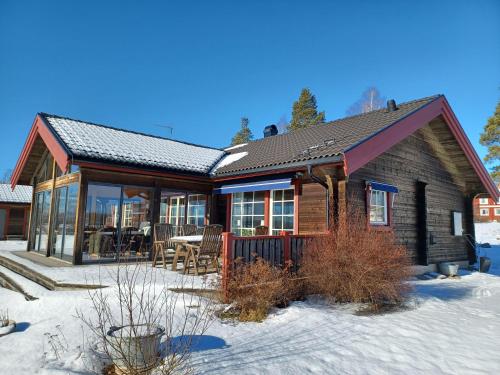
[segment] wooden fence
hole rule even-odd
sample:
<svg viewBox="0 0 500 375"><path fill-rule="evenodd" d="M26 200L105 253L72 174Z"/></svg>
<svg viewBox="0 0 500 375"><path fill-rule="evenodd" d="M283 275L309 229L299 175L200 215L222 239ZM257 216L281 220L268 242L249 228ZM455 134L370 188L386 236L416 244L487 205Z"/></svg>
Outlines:
<svg viewBox="0 0 500 375"><path fill-rule="evenodd" d="M271 264L277 267L283 267L287 266L293 272L297 272L305 246L313 237L309 235L292 235L287 232L283 232L279 235L247 236L241 237L225 231L223 234L222 268L223 284L226 285L230 273L234 265L235 260L239 259L244 262L249 262L253 261L258 257L267 261Z"/></svg>

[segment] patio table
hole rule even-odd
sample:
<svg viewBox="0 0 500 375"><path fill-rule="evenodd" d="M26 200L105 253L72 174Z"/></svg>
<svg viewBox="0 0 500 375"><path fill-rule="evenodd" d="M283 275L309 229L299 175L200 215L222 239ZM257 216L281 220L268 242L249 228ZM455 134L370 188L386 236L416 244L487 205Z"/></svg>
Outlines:
<svg viewBox="0 0 500 375"><path fill-rule="evenodd" d="M175 271L177 270L177 260L180 255L184 256L186 261L188 254L184 249L186 244L197 244L201 243L203 235L193 235L191 236L175 236L170 239L170 242L176 244L175 254L172 263L172 270Z"/></svg>

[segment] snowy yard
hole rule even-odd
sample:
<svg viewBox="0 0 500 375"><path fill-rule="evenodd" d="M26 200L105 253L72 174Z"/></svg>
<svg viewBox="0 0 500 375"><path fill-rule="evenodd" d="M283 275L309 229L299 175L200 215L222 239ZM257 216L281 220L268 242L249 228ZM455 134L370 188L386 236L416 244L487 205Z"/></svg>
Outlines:
<svg viewBox="0 0 500 375"><path fill-rule="evenodd" d="M193 349L193 362L199 374L299 374L312 373L335 374L496 374L500 373L500 224L478 227L477 236L480 241L492 243L493 247L481 251L493 259L493 266L490 274L462 272L461 279L414 281L415 290L408 310L381 315L363 316L356 315L354 306L329 307L318 301L297 302L285 309L278 309L262 323L238 323L215 321L205 336ZM86 291L63 291L51 292L25 281L25 285L39 300L28 302L19 294L0 287L0 310L8 308L10 316L20 324L20 331L0 338L1 374L83 374L87 373L78 348L82 343L82 333L79 321L74 316L77 308L89 312L89 303ZM94 281L100 272L105 276L117 266L97 266L45 268L17 258L21 262L60 281ZM61 355L61 360L44 360L44 352L48 350L45 333L56 333L60 326L69 350ZM178 274L167 271L167 279L173 288L180 279ZM199 282L191 276L183 280ZM0 255L15 256L0 250ZM107 275L103 281L110 281ZM7 244L1 243L3 250Z"/></svg>

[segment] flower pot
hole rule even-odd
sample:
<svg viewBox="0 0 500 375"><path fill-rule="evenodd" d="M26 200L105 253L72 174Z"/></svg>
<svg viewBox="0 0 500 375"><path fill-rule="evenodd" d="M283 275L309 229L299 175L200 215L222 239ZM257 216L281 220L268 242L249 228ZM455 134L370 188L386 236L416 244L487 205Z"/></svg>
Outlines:
<svg viewBox="0 0 500 375"><path fill-rule="evenodd" d="M439 269L441 274L451 277L456 276L458 272L459 266L458 264L448 262L444 262L439 264Z"/></svg>
<svg viewBox="0 0 500 375"><path fill-rule="evenodd" d="M160 357L160 341L165 332L164 328L158 325L148 324L139 324L139 325L116 327L111 327L107 334L107 338L108 350L112 360L118 370L123 373L126 373L133 368L137 373L146 373L158 365Z"/></svg>
<svg viewBox="0 0 500 375"><path fill-rule="evenodd" d="M483 256L481 257L480 258L480 264L479 271L483 273L487 273L489 271L491 264L491 259L488 257Z"/></svg>
<svg viewBox="0 0 500 375"><path fill-rule="evenodd" d="M11 320L8 320L7 322L2 325L0 325L0 336L3 336L13 332L14 330L15 332L16 325L15 321Z"/></svg>

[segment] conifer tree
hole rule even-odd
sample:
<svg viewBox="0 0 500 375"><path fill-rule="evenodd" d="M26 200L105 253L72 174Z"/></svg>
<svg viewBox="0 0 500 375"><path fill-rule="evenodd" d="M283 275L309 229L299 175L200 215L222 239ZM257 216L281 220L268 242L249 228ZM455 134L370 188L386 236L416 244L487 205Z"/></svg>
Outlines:
<svg viewBox="0 0 500 375"><path fill-rule="evenodd" d="M288 127L288 131L293 131L324 123L325 121L325 112L319 112L318 114L317 107L316 99L315 97L308 88L304 88L301 92L299 99L293 104L292 118Z"/></svg>
<svg viewBox="0 0 500 375"><path fill-rule="evenodd" d="M484 159L485 163L493 165L491 173L492 178L498 181L500 178L500 166L498 163L500 160L500 100L496 107L494 114L489 118L487 123L484 127L484 130L480 138L480 143L488 148L488 152Z"/></svg>
<svg viewBox="0 0 500 375"><path fill-rule="evenodd" d="M249 127L248 126L249 122L248 118L242 116L241 121L241 126L240 130L236 133L232 139L231 143L231 147L232 146L240 144L247 143L253 139L253 135Z"/></svg>

